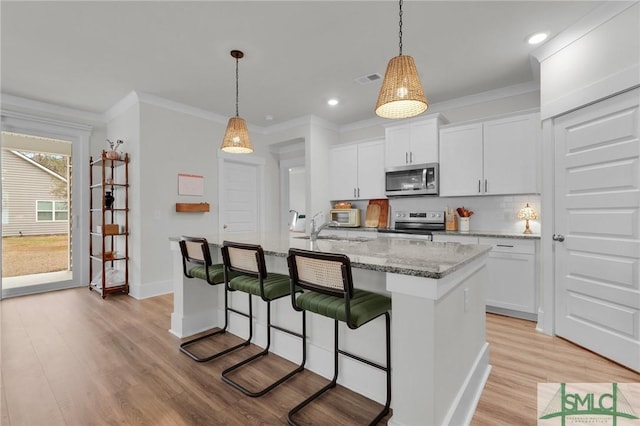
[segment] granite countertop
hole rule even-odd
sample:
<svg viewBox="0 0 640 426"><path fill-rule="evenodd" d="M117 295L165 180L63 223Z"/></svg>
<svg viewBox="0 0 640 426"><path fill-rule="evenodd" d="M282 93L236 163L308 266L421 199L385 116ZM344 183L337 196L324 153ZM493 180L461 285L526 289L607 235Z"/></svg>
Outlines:
<svg viewBox="0 0 640 426"><path fill-rule="evenodd" d="M336 238L320 238L314 242L304 238L276 235L228 234L223 236L205 236L210 244L220 248L224 240L257 244L262 246L266 255L286 257L290 248L294 248L324 252L346 254L350 259L353 267L391 273L440 279L489 252L492 246L484 245L433 242L408 238ZM175 241L179 238L170 238Z"/></svg>

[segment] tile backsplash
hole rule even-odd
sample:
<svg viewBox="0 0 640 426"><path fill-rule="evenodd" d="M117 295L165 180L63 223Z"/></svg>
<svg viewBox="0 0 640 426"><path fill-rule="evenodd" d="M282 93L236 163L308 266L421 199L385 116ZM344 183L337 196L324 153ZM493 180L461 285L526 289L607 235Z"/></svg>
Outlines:
<svg viewBox="0 0 640 426"><path fill-rule="evenodd" d="M394 211L407 211L444 210L448 207L455 209L461 207L474 211L474 215L470 219L470 231L493 231L522 233L525 228L525 221L517 218L518 211L528 203L534 208L540 218L541 214L540 207L540 194L521 195L462 197L436 197L426 196L390 198L391 218ZM533 233L540 233L540 220L530 220L530 226ZM366 210L368 201L356 201L353 206L362 209L363 215Z"/></svg>

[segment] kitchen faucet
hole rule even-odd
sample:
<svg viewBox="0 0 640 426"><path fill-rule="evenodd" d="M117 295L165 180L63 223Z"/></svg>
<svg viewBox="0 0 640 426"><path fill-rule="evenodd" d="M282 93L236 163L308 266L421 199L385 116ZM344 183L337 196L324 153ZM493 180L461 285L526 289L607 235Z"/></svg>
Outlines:
<svg viewBox="0 0 640 426"><path fill-rule="evenodd" d="M316 218L324 212L318 212L312 217L311 222L311 232L310 239L312 242L317 240L317 238L319 234L322 230L328 226L333 225L337 226L339 223L335 221L326 222L322 224L318 227L316 227Z"/></svg>

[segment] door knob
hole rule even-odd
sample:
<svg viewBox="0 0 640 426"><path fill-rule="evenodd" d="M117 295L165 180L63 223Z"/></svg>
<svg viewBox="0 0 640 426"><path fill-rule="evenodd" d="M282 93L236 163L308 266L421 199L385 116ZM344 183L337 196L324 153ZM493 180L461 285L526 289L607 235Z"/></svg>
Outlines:
<svg viewBox="0 0 640 426"><path fill-rule="evenodd" d="M228 227L228 225L224 224L223 227L223 229L227 229Z"/></svg>
<svg viewBox="0 0 640 426"><path fill-rule="evenodd" d="M553 234L552 239L555 241L563 242L565 239L565 237L561 234Z"/></svg>

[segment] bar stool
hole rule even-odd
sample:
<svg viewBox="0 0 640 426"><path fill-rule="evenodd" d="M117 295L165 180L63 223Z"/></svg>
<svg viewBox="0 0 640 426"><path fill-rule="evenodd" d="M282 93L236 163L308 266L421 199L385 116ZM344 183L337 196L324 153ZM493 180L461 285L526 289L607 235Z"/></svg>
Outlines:
<svg viewBox="0 0 640 426"><path fill-rule="evenodd" d="M294 249L289 249L288 263L292 289L296 286L304 290L303 294L298 295L291 293L293 308L299 311L310 311L334 319L334 375L331 382L289 411L287 418L290 425L298 425L291 417L327 391L336 386L338 375L338 355L341 354L386 372L387 396L384 408L372 421L371 425L377 424L389 411L391 397L390 334L390 321L391 299L383 295L353 288L351 265L348 257L341 254L325 253ZM375 363L340 349L338 343L338 321L344 321L350 329L355 329L383 315L385 316L386 326L386 365Z"/></svg>
<svg viewBox="0 0 640 426"><path fill-rule="evenodd" d="M284 274L272 273L267 272L263 249L260 245L256 245L223 241L222 251L225 279L228 290L249 293L249 340L252 336L252 306L251 295L258 296L267 303L267 343L265 348L260 352L228 368L220 374L223 381L239 390L247 396L256 397L263 395L304 369L306 358L306 314L302 312L302 334L271 324L271 302L290 295L291 290L289 276ZM227 377L230 373L260 358L269 354L272 328L284 332L302 339L302 361L297 367L265 388L257 391L252 391ZM229 279L231 273L240 274L234 278Z"/></svg>
<svg viewBox="0 0 640 426"><path fill-rule="evenodd" d="M225 283L224 264L212 264L211 254L207 240L204 238L182 236L179 242L182 255L183 271L184 275L188 278L198 278L204 280L210 285L216 285ZM218 330L188 341L184 342L180 345L180 351L187 355L197 362L206 362L214 359L240 348L250 344L250 339L239 344L210 355L204 357L200 357L187 349L191 345L209 338L226 332L228 325L228 312L230 311L244 316L248 315L231 308L228 303L228 293L225 287L224 296L224 305L225 313L224 326ZM232 272L231 279L239 274L233 273Z"/></svg>

